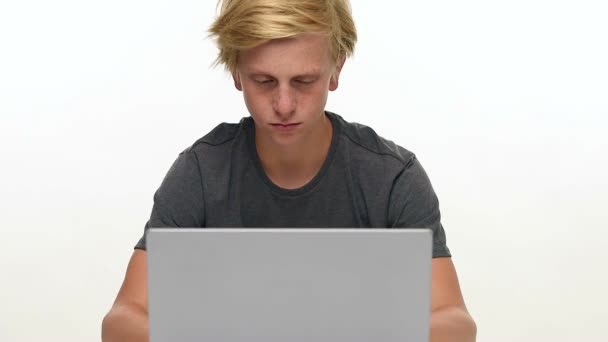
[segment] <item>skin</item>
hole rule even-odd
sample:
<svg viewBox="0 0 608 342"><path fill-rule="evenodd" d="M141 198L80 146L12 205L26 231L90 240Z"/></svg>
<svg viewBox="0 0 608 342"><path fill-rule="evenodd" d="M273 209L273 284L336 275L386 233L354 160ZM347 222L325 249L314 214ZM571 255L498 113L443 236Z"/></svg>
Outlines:
<svg viewBox="0 0 608 342"><path fill-rule="evenodd" d="M324 111L329 91L335 91L338 87L340 72L344 63L344 58L336 63L331 59L329 42L326 36L319 34L303 34L296 37L271 41L239 54L239 62L233 76L235 87L242 92L247 107L255 123L256 133L256 146L262 165L270 179L279 186L290 189L301 187L310 181L320 168L328 152L332 135L332 126Z"/></svg>
<svg viewBox="0 0 608 342"><path fill-rule="evenodd" d="M242 92L248 109L255 122L256 134L256 147L263 166L270 179L279 186L291 189L301 187L313 178L320 168L327 154L331 142L332 130L331 124L324 113L328 92L338 89L340 71L344 63L344 59L335 62L330 59L327 37L317 34L305 34L289 39L274 40L239 54L239 63L233 74L235 87ZM432 264L430 342L474 342L476 335L476 325L467 310L461 292L456 271L451 258L434 258ZM130 341L148 341L148 320L146 251L136 250L132 256L127 269L125 278L112 308L104 318L102 325L102 341L107 342Z"/></svg>

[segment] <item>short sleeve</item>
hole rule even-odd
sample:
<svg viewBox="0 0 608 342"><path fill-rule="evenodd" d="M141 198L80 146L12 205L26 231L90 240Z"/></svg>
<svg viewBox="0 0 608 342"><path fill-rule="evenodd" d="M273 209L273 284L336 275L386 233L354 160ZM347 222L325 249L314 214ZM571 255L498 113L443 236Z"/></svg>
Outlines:
<svg viewBox="0 0 608 342"><path fill-rule="evenodd" d="M146 232L148 228L162 228L179 227L190 228L203 227L205 220L204 200L200 169L198 159L194 152L190 150L186 150L180 154L169 170L157 191L155 192L153 208L149 219L145 226L143 235L134 248L146 250Z"/></svg>
<svg viewBox="0 0 608 342"><path fill-rule="evenodd" d="M451 255L446 242L446 235L442 225L438 199L433 189L429 179L423 168L415 156L412 156L401 172L394 181L390 197L388 218L390 227L395 228L427 228L432 230L433 242L433 258L442 257L450 257Z"/></svg>

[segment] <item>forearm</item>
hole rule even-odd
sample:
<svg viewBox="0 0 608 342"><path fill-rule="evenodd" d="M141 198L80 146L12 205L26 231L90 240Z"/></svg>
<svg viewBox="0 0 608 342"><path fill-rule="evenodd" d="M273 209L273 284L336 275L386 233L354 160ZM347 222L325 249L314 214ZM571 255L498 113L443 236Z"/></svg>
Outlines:
<svg viewBox="0 0 608 342"><path fill-rule="evenodd" d="M475 342L477 330L475 323L469 314L463 309L456 307L449 307L436 310L431 313L431 321L430 342Z"/></svg>
<svg viewBox="0 0 608 342"><path fill-rule="evenodd" d="M142 308L136 306L124 305L114 306L104 318L102 324L102 342L145 342L149 341L148 328L149 330L147 312Z"/></svg>

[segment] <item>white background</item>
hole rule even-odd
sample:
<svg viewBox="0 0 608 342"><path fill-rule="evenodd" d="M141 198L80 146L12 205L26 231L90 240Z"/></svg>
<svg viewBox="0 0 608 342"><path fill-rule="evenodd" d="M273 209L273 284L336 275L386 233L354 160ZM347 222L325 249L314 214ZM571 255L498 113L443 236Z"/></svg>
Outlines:
<svg viewBox="0 0 608 342"><path fill-rule="evenodd" d="M367 124L384 136L415 152L430 176L441 202L443 220L468 306L479 326L479 341L607 341L608 273L604 262L608 244L608 137L608 4L600 0L422 1L356 1L352 2L360 37L355 58L345 65L340 89L331 95L327 108L350 120ZM220 122L235 122L247 114L241 98L222 68L210 69L216 49L205 33L215 14L215 1L60 0L52 1L1 1L0 6L0 341L99 341L101 319L110 307L124 275L126 263L149 215L153 194L177 154Z"/></svg>

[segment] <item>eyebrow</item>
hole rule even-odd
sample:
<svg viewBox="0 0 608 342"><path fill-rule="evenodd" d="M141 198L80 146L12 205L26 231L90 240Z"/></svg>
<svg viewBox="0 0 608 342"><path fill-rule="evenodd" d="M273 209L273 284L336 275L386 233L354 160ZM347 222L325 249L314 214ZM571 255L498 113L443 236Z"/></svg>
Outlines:
<svg viewBox="0 0 608 342"><path fill-rule="evenodd" d="M295 75L290 78L303 78L318 77L321 73L320 69L313 69L309 71L301 74ZM248 72L247 73L249 77L270 77L275 78L272 74L258 70L252 70Z"/></svg>

